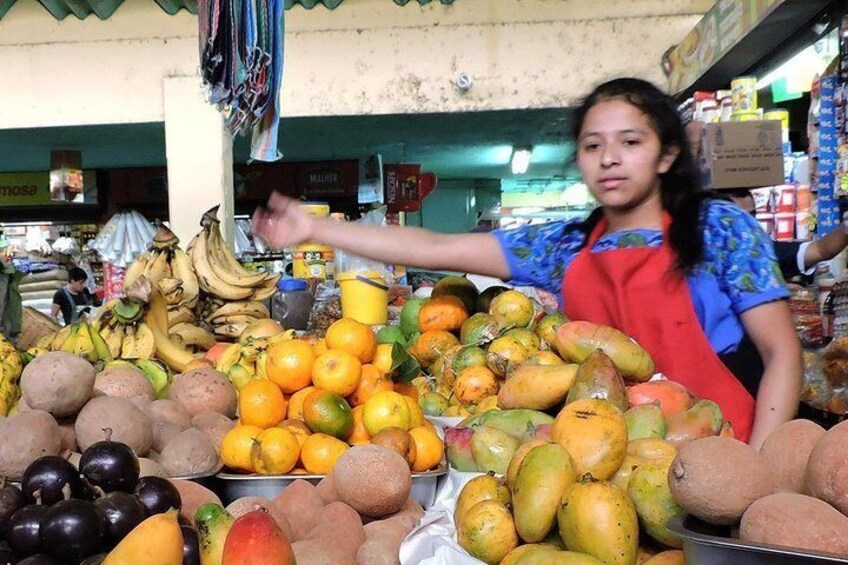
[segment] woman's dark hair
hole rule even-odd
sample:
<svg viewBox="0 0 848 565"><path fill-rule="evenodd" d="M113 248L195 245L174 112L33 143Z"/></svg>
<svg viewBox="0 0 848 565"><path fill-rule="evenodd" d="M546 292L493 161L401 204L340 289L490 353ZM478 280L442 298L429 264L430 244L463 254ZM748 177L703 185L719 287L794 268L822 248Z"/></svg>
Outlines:
<svg viewBox="0 0 848 565"><path fill-rule="evenodd" d="M628 102L642 111L648 118L659 136L663 149L676 148L679 154L669 170L661 176L661 198L663 207L672 218L669 237L669 243L677 258L677 267L684 271L691 269L702 259L704 246L700 218L701 203L712 195L701 188L699 172L686 135L684 127L673 100L648 81L631 78L619 78L600 85L584 99L576 111L573 124L574 140L578 139L588 112L595 105L603 101L619 99ZM583 227L587 236L600 220L604 211L599 207L585 221Z"/></svg>

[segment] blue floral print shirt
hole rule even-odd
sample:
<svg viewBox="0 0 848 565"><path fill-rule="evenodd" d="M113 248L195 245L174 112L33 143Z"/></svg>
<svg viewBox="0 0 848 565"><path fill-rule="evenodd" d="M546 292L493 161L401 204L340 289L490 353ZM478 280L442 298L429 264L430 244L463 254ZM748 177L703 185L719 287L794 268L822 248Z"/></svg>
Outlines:
<svg viewBox="0 0 848 565"><path fill-rule="evenodd" d="M779 270L772 242L751 216L732 203L720 200L708 200L703 205L701 215L704 237L704 259L686 277L697 317L714 350L720 354L733 353L744 336L744 330L739 315L749 309L768 302L788 298L789 294ZM505 254L514 284L540 287L554 294L562 301L561 285L564 274L581 249L585 236L579 228L579 221L560 221L508 230L497 230L493 232ZM660 230L634 230L608 234L600 238L592 248L594 254L614 249L662 245L663 235Z"/></svg>

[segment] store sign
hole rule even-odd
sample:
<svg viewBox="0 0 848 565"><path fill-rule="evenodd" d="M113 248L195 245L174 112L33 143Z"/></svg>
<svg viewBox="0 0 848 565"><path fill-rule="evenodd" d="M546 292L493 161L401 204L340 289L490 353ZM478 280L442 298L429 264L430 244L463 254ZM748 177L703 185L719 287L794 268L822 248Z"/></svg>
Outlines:
<svg viewBox="0 0 848 565"><path fill-rule="evenodd" d="M358 195L359 187L359 163L356 159L347 161L338 161L307 163L297 163L297 186L305 197L312 200L321 200L347 198L355 201Z"/></svg>
<svg viewBox="0 0 848 565"><path fill-rule="evenodd" d="M719 0L688 35L673 49L666 54L666 63L669 68L669 91L673 94L677 94L691 85L725 55L745 36L786 0Z"/></svg>
<svg viewBox="0 0 848 565"><path fill-rule="evenodd" d="M0 207L50 205L55 204L50 197L49 175L48 171L38 173L0 173Z"/></svg>

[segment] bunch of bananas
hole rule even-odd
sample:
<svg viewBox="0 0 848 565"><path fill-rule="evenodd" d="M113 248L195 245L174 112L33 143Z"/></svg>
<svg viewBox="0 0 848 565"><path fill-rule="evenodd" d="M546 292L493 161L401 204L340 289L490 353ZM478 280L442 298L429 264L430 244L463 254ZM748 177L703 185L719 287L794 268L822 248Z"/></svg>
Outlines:
<svg viewBox="0 0 848 565"><path fill-rule="evenodd" d="M201 290L208 295L211 300L206 308L205 319L212 326L214 335L224 338L237 339L248 325L257 319L269 317L268 311L260 302L271 297L275 292L279 275L251 272L244 269L225 243L220 231L220 223L217 217L218 206L204 213L201 222L202 229L187 247Z"/></svg>
<svg viewBox="0 0 848 565"><path fill-rule="evenodd" d="M168 307L173 309L182 308L189 312L199 301L199 287L197 278L188 255L178 247L179 240L175 234L163 224L159 224L156 235L154 236L151 249L141 254L128 268L124 280L124 288L129 288L142 276L159 289Z"/></svg>
<svg viewBox="0 0 848 565"><path fill-rule="evenodd" d="M12 343L8 341L0 334L0 415L7 415L9 411L17 402L20 397L20 389L18 384L23 367L23 361L20 354Z"/></svg>
<svg viewBox="0 0 848 565"><path fill-rule="evenodd" d="M81 356L93 363L100 360L109 362L121 355L123 345L121 337L116 342L114 338L107 339L99 330L96 322L92 324L87 321L80 321L67 326L56 332L45 336L38 340L35 346L27 352L33 356L37 356L47 351L63 351Z"/></svg>
<svg viewBox="0 0 848 565"><path fill-rule="evenodd" d="M213 330L215 336L227 340L238 340L248 326L259 320L269 318L270 314L268 309L262 302L251 300L228 302L217 300L207 300L202 313L203 319Z"/></svg>
<svg viewBox="0 0 848 565"><path fill-rule="evenodd" d="M292 340L295 336L294 330L288 330L267 338L247 338L231 345L222 353L216 364L216 369L226 374L239 391L251 380L259 378L267 378L266 370L267 352L268 347L274 343Z"/></svg>

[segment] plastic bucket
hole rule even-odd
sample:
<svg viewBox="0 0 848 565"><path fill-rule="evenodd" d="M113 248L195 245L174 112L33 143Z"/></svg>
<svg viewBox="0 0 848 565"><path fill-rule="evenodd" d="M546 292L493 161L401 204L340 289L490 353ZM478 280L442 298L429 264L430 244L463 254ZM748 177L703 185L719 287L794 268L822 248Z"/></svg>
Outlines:
<svg viewBox="0 0 848 565"><path fill-rule="evenodd" d="M382 325L388 322L388 287L383 279L377 271L346 271L339 274L337 278L341 292L341 299L342 315L368 325Z"/></svg>

